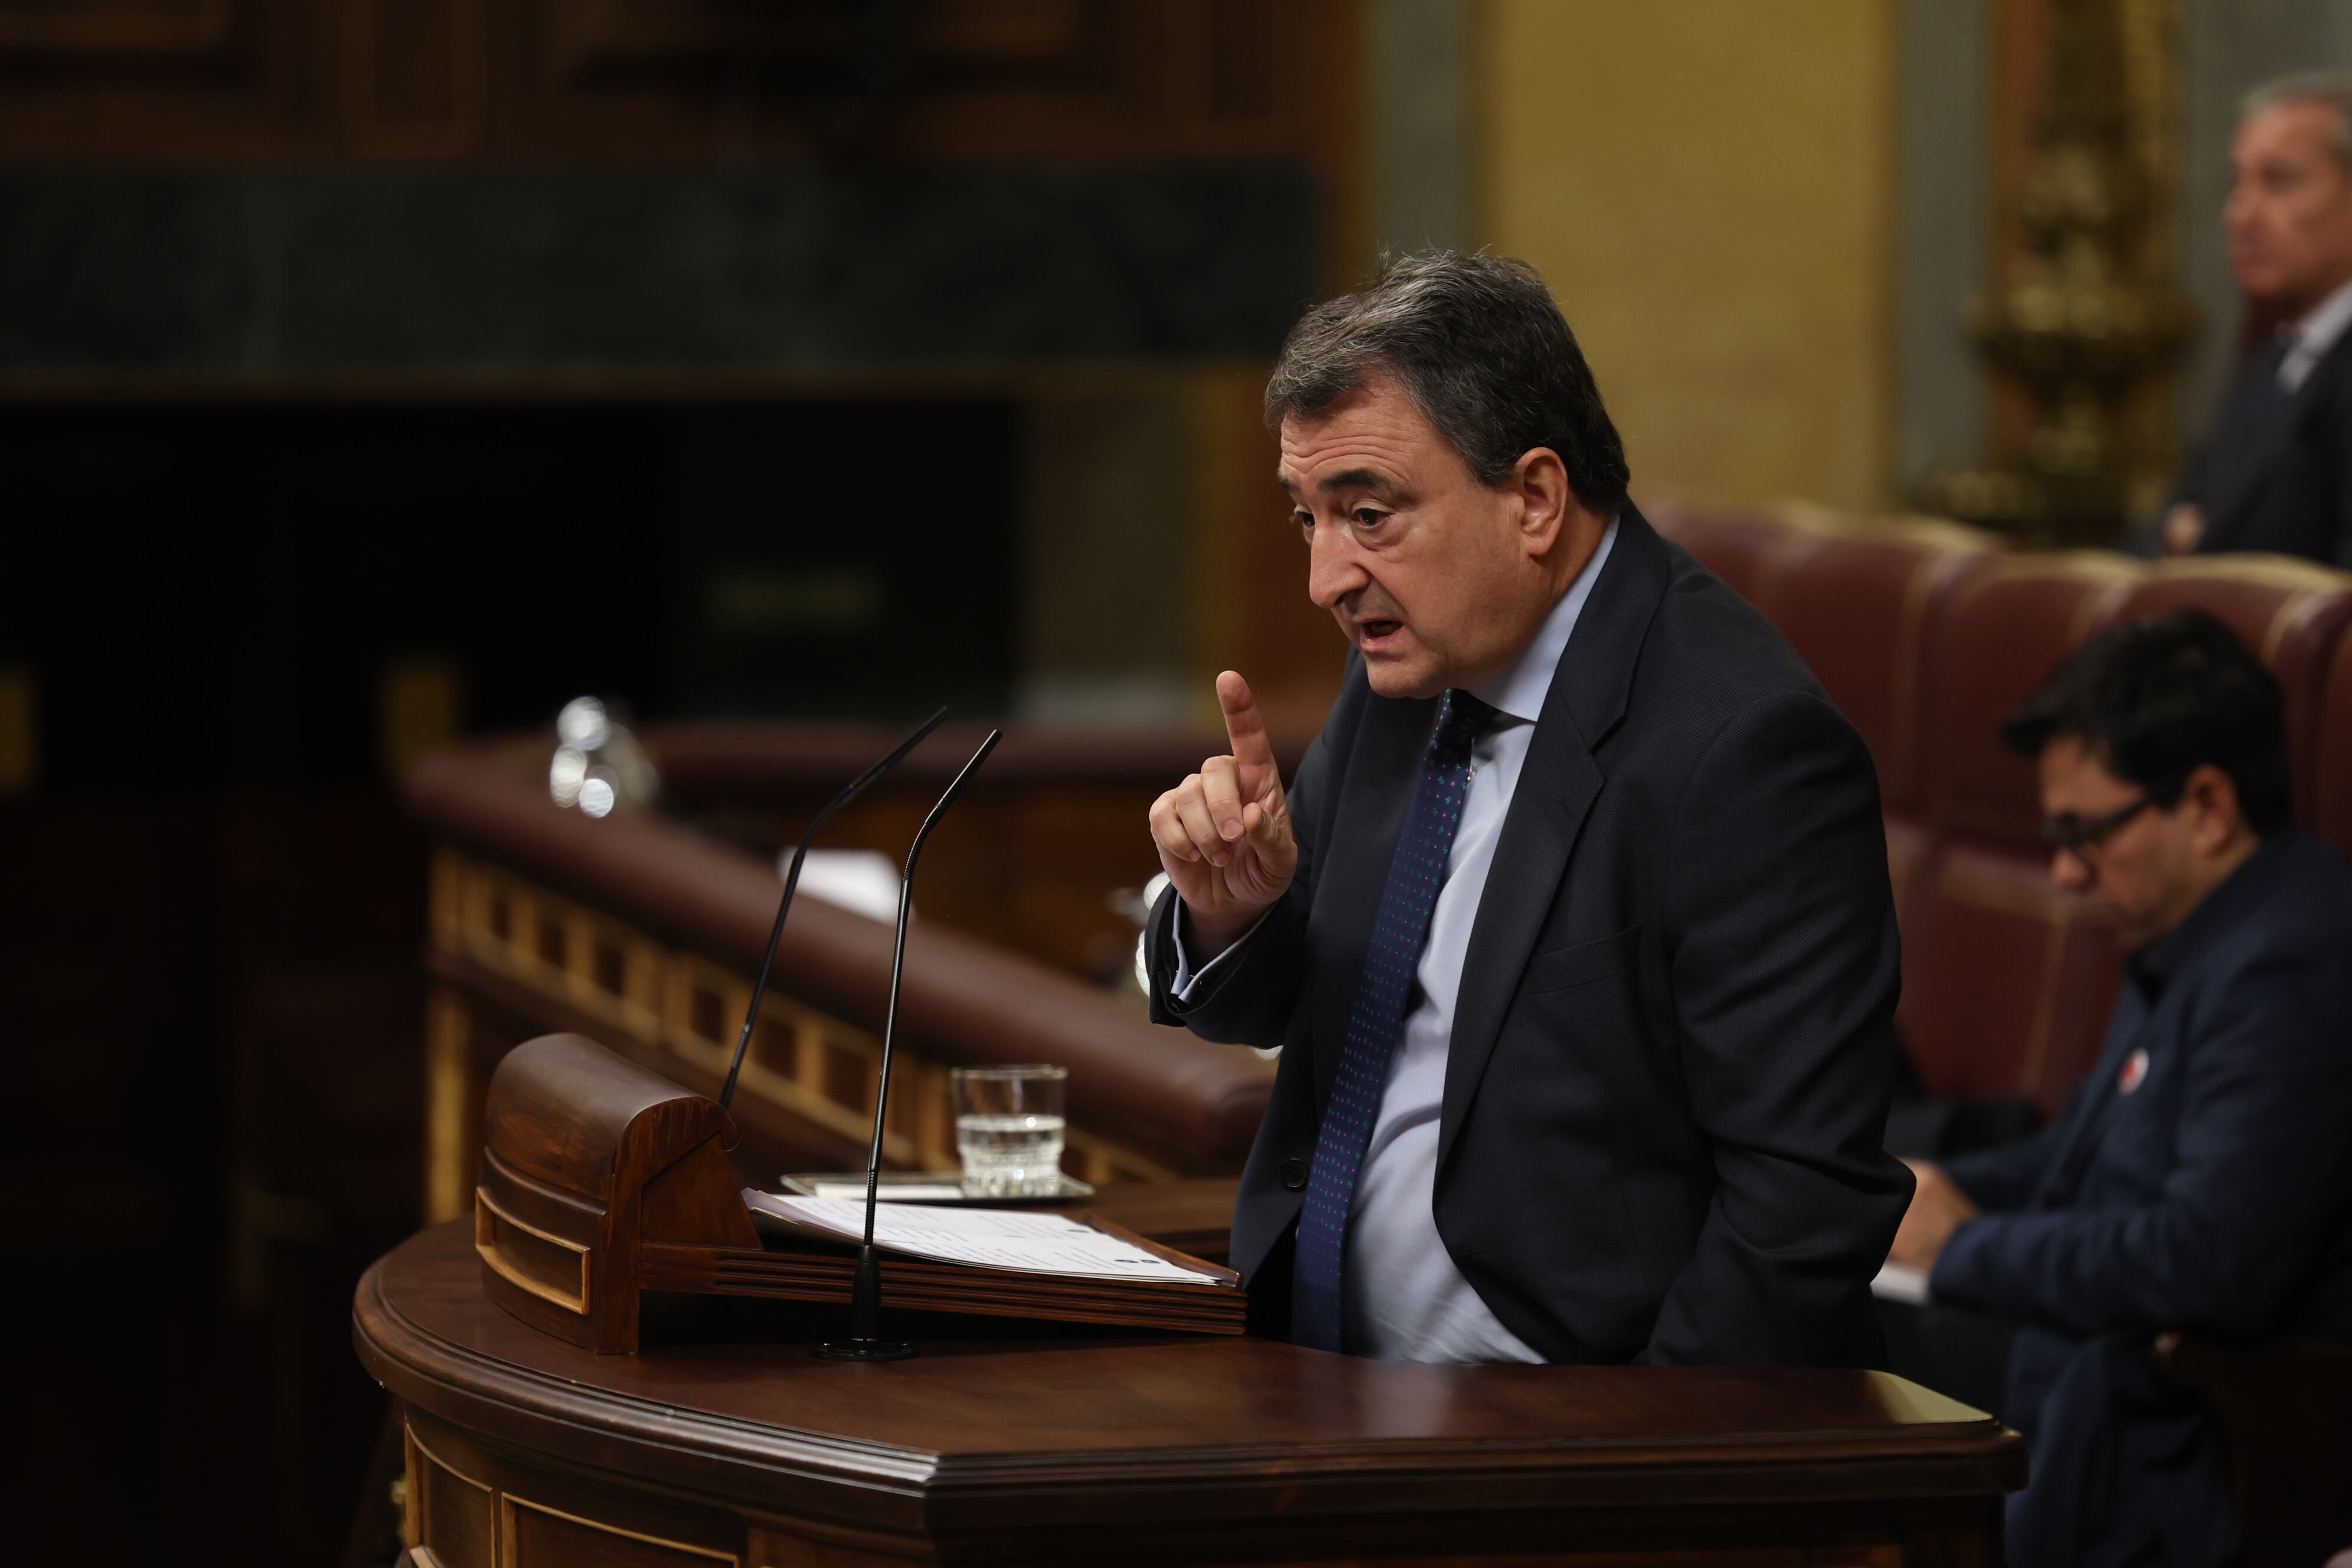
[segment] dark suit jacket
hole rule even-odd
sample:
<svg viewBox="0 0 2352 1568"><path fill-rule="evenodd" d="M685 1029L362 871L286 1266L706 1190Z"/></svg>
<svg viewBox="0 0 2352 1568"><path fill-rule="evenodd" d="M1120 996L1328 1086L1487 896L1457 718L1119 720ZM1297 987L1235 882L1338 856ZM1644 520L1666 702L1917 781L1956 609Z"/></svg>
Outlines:
<svg viewBox="0 0 2352 1568"><path fill-rule="evenodd" d="M1457 1267L1501 1322L1550 1361L1873 1364L1880 1348L1866 1285L1884 1258L1913 1184L1881 1147L1894 1068L1898 955L1874 773L1864 747L1772 626L1627 505L1615 544L1561 658L1506 819L1465 957L1444 1086L1433 1204L1437 1230ZM1284 1047L1276 1084L1241 1184L1231 1258L1249 1278L1261 1332L1286 1329L1290 1242L1381 893L1434 721L1435 702L1377 698L1352 660L1343 691L1290 791L1301 857L1296 883L1241 949L1183 1005L1171 1001L1173 897L1164 898L1148 928L1154 1016L1213 1039Z"/></svg>
<svg viewBox="0 0 2352 1568"><path fill-rule="evenodd" d="M2034 1479L2012 1505L2012 1563L2129 1562L2161 1541L2171 1563L2226 1562L2234 1550L2221 1454L2200 1398L2162 1384L2148 1360L2150 1336L2165 1329L2352 1339L2352 871L2334 848L2289 828L2273 836L2174 931L2131 960L2100 1058L2055 1121L2032 1142L1951 1161L1949 1175L1988 1214L1956 1231L1930 1277L1936 1297L1990 1310L2022 1324L2011 1352L2005 1412L2034 1444Z"/></svg>
<svg viewBox="0 0 2352 1568"><path fill-rule="evenodd" d="M2260 354L2248 357L2220 406L2213 427L2193 451L2171 500L2198 504L2207 521L2197 552L2258 552L2287 553L2352 568L2352 331L2334 344L2278 414L2252 425L2231 416L2247 395L2248 378L2271 373Z"/></svg>

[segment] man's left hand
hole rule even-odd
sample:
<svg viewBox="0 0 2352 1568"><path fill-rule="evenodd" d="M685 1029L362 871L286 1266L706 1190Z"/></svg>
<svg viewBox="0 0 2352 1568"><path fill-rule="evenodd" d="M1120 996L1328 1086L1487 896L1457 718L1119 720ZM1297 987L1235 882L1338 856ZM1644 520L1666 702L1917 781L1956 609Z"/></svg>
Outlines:
<svg viewBox="0 0 2352 1568"><path fill-rule="evenodd" d="M1890 1260L1925 1271L1931 1269L1955 1229L1962 1223L1979 1215L1978 1208L1939 1166L1928 1162L1906 1161L1916 1176L1916 1188L1894 1240Z"/></svg>

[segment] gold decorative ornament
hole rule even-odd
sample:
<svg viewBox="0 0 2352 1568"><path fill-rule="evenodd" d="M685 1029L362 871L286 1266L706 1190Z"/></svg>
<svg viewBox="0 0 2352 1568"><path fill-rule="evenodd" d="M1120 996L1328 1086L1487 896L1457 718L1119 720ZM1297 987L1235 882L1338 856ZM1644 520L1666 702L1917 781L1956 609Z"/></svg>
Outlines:
<svg viewBox="0 0 2352 1568"><path fill-rule="evenodd" d="M2177 136L2178 0L2051 0L2046 100L2012 205L2020 243L1995 293L1971 302L1969 335L1997 377L2022 393L2033 423L2024 437L1986 467L1933 473L1916 499L1927 508L2043 545L2108 544L2158 497L2176 459L2170 434L2170 371L2196 324L2192 309L2173 285L2177 261L2170 234Z"/></svg>

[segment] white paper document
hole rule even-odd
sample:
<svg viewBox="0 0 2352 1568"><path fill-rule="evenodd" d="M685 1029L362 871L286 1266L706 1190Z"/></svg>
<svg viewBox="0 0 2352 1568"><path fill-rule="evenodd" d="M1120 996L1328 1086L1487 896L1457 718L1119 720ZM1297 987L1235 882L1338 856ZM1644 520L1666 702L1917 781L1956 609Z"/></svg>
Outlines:
<svg viewBox="0 0 2352 1568"><path fill-rule="evenodd" d="M1213 1277L1171 1262L1118 1238L1056 1214L883 1205L877 1208L874 1234L876 1247L913 1257L1013 1271L1133 1280L1200 1284ZM861 1199L798 1196L746 1190L744 1196L753 1208L854 1244L864 1237L865 1205Z"/></svg>
<svg viewBox="0 0 2352 1568"><path fill-rule="evenodd" d="M966 1195L959 1182L944 1182L936 1184L881 1184L877 1191L879 1203L961 1203ZM819 1179L810 1182L815 1198L853 1201L860 1205L862 1239L862 1207L868 1184L863 1176L835 1180Z"/></svg>
<svg viewBox="0 0 2352 1568"><path fill-rule="evenodd" d="M1917 1268L1887 1261L1872 1281L1872 1292L1876 1298L1914 1305L1926 1305L1930 1300L1927 1273Z"/></svg>

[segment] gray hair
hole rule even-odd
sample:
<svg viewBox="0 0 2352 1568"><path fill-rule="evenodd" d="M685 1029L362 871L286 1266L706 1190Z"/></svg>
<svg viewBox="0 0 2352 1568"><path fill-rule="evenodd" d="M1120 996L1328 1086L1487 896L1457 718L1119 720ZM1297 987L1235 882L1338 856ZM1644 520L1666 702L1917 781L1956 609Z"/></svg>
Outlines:
<svg viewBox="0 0 2352 1568"><path fill-rule="evenodd" d="M2305 70L2273 78L2254 88L2242 100L2241 121L2272 110L2305 103L2321 104L2335 110L2337 123L2330 145L2337 162L2352 170L2352 70Z"/></svg>
<svg viewBox="0 0 2352 1568"><path fill-rule="evenodd" d="M1523 261L1436 249L1386 258L1367 289L1315 306L1291 331L1266 388L1264 405L1268 426L1278 427L1285 416L1313 416L1378 373L1392 374L1424 416L1483 483L1499 484L1527 451L1546 447L1559 456L1578 501L1604 516L1623 501L1629 477L1622 446L1576 340L1538 275Z"/></svg>

